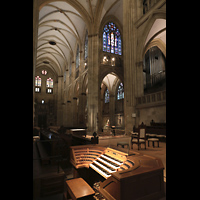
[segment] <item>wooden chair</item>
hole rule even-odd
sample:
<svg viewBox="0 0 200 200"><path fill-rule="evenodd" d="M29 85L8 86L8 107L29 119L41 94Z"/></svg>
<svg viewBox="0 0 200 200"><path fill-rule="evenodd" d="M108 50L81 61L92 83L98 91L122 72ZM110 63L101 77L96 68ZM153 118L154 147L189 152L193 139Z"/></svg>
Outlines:
<svg viewBox="0 0 200 200"><path fill-rule="evenodd" d="M139 136L135 137L132 136L131 142L132 146L131 144L132 148L133 148L133 144L137 144L138 146L138 151L141 147L142 142L145 146L145 150L146 148L146 125L143 124L143 121L142 124L138 126L138 135Z"/></svg>

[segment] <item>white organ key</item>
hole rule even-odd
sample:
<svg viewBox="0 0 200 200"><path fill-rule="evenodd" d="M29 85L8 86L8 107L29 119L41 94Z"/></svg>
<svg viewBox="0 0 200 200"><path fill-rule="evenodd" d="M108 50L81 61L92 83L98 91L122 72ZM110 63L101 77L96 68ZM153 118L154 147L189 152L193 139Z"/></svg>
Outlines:
<svg viewBox="0 0 200 200"><path fill-rule="evenodd" d="M114 163L118 164L119 166L123 164L123 162L121 162L121 163L108 157L105 155L100 155L103 157L107 159L108 160L109 160Z"/></svg>
<svg viewBox="0 0 200 200"><path fill-rule="evenodd" d="M99 157L99 158L96 159L99 160L109 166L113 168L113 169L117 169L121 167L119 166L117 167L108 162L107 162Z"/></svg>
<svg viewBox="0 0 200 200"><path fill-rule="evenodd" d="M109 175L105 173L101 170L95 166L91 163L90 166L92 168L106 179L111 176L109 173Z"/></svg>
<svg viewBox="0 0 200 200"><path fill-rule="evenodd" d="M94 161L94 163L95 163L110 173L112 173L116 171L112 171L108 168L97 161Z"/></svg>

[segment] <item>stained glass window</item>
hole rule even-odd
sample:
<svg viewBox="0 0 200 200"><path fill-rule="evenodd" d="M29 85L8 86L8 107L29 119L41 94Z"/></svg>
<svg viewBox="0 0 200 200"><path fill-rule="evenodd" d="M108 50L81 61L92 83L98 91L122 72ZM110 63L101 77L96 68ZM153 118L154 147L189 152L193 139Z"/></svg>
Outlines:
<svg viewBox="0 0 200 200"><path fill-rule="evenodd" d="M118 88L117 96L117 100L123 99L124 97L124 90L123 85L121 82Z"/></svg>
<svg viewBox="0 0 200 200"><path fill-rule="evenodd" d="M103 51L106 52L115 54L122 55L121 42L121 35L119 31L113 22L109 22L111 23L106 24L103 31Z"/></svg>
<svg viewBox="0 0 200 200"><path fill-rule="evenodd" d="M109 101L109 91L110 90L106 89L105 94L105 103L108 103Z"/></svg>
<svg viewBox="0 0 200 200"><path fill-rule="evenodd" d="M45 75L47 74L47 71L46 70L42 70L42 74Z"/></svg>
<svg viewBox="0 0 200 200"><path fill-rule="evenodd" d="M103 51L107 52L106 51L107 47L107 42L106 33L104 31L103 36Z"/></svg>
<svg viewBox="0 0 200 200"><path fill-rule="evenodd" d="M84 58L86 59L88 56L88 32L86 30L85 41L85 47L84 51L85 49L84 54Z"/></svg>
<svg viewBox="0 0 200 200"><path fill-rule="evenodd" d="M37 86L41 87L41 78L38 76L36 76L35 79L35 86Z"/></svg>
<svg viewBox="0 0 200 200"><path fill-rule="evenodd" d="M53 79L52 78L48 78L46 83L46 87L51 88L53 88Z"/></svg>

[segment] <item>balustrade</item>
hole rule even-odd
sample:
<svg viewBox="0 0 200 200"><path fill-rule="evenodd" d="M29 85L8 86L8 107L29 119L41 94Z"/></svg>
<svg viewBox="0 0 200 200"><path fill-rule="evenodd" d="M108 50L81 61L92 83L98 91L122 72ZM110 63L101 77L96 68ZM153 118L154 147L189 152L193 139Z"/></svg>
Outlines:
<svg viewBox="0 0 200 200"><path fill-rule="evenodd" d="M136 97L136 104L139 105L144 104L158 102L167 100L166 99L166 90L162 90L164 91L160 91L155 93L148 94L140 97Z"/></svg>

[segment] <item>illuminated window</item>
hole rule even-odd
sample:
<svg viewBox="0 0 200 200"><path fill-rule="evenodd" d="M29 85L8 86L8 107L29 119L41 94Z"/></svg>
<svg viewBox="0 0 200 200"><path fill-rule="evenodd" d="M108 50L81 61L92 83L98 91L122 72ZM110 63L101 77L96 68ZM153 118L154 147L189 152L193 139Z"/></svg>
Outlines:
<svg viewBox="0 0 200 200"><path fill-rule="evenodd" d="M42 70L42 74L45 75L47 74L47 71L46 70Z"/></svg>
<svg viewBox="0 0 200 200"><path fill-rule="evenodd" d="M36 93L40 93L41 92L41 88L39 87L35 87L35 91Z"/></svg>
<svg viewBox="0 0 200 200"><path fill-rule="evenodd" d="M111 60L111 66L115 66L115 59L114 56Z"/></svg>
<svg viewBox="0 0 200 200"><path fill-rule="evenodd" d="M117 96L117 100L124 99L124 90L123 85L121 82L118 88Z"/></svg>
<svg viewBox="0 0 200 200"><path fill-rule="evenodd" d="M108 103L109 101L109 91L110 90L106 89L105 94L105 103Z"/></svg>
<svg viewBox="0 0 200 200"><path fill-rule="evenodd" d="M84 54L84 59L87 59L88 55L88 32L86 31L85 39L85 43Z"/></svg>
<svg viewBox="0 0 200 200"><path fill-rule="evenodd" d="M103 51L106 52L115 54L122 55L122 51L121 46L122 48L121 41L121 36L119 30L113 22L109 22L111 23L106 24L103 31Z"/></svg>
<svg viewBox="0 0 200 200"><path fill-rule="evenodd" d="M46 87L51 88L53 88L53 79L52 78L48 78L46 82Z"/></svg>
<svg viewBox="0 0 200 200"><path fill-rule="evenodd" d="M41 87L41 78L38 76L36 76L35 79L35 86Z"/></svg>
<svg viewBox="0 0 200 200"><path fill-rule="evenodd" d="M53 89L52 88L48 88L47 90L46 88L46 93L51 94L53 93Z"/></svg>

